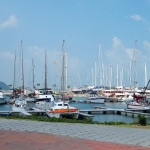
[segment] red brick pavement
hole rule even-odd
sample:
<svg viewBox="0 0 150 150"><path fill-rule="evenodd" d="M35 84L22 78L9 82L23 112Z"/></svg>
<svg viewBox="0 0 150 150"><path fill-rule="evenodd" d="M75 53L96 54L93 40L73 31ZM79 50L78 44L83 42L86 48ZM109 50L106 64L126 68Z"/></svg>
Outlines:
<svg viewBox="0 0 150 150"><path fill-rule="evenodd" d="M31 132L14 131L8 130L0 130L0 150L150 150L150 148L146 147L133 146L129 145L118 144L106 142L101 142L92 140L88 140L76 138L60 136L58 135L46 134Z"/></svg>

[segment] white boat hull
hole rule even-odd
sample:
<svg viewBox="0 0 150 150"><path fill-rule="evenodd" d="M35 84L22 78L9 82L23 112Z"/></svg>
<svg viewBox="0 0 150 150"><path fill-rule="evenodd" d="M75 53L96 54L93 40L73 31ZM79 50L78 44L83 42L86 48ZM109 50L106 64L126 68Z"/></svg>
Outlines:
<svg viewBox="0 0 150 150"><path fill-rule="evenodd" d="M38 101L40 102L36 102L33 108L33 109L36 108L42 110L48 110L52 107L54 106L54 101L49 102L43 101Z"/></svg>
<svg viewBox="0 0 150 150"><path fill-rule="evenodd" d="M21 100L22 99L19 99L15 100L14 104L12 106L12 110L15 111L25 111L25 109L28 105L25 99Z"/></svg>
<svg viewBox="0 0 150 150"><path fill-rule="evenodd" d="M35 98L27 97L26 100L28 102L35 102L37 100Z"/></svg>
<svg viewBox="0 0 150 150"><path fill-rule="evenodd" d="M12 106L12 110L15 111L25 111L25 108L23 107L24 108Z"/></svg>
<svg viewBox="0 0 150 150"><path fill-rule="evenodd" d="M80 112L72 112L58 113L49 113L49 111L46 111L46 114L50 117L62 118L66 117L64 118L77 119L78 119L79 113Z"/></svg>
<svg viewBox="0 0 150 150"><path fill-rule="evenodd" d="M105 100L103 99L89 99L85 101L88 103L95 103L104 104Z"/></svg>
<svg viewBox="0 0 150 150"><path fill-rule="evenodd" d="M6 102L4 97L2 91L0 91L0 104L5 104Z"/></svg>
<svg viewBox="0 0 150 150"><path fill-rule="evenodd" d="M148 106L136 103L129 103L128 105L127 103L127 108L130 109L149 109L150 107Z"/></svg>
<svg viewBox="0 0 150 150"><path fill-rule="evenodd" d="M0 98L0 104L5 104L6 102L4 98Z"/></svg>

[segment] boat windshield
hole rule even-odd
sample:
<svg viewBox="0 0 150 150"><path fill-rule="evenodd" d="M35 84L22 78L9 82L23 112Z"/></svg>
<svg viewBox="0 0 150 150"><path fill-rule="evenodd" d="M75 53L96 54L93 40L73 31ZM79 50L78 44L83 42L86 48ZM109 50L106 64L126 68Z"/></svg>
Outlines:
<svg viewBox="0 0 150 150"><path fill-rule="evenodd" d="M62 106L62 104L58 104L58 106Z"/></svg>

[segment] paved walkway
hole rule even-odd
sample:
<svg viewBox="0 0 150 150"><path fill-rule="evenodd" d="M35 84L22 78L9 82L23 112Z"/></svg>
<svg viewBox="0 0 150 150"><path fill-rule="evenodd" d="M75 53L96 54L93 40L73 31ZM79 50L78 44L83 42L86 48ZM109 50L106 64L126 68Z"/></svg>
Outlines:
<svg viewBox="0 0 150 150"><path fill-rule="evenodd" d="M131 150L150 150L150 130L146 129L125 128L109 126L101 125L80 124L66 123L56 123L40 122L34 121L18 120L14 120L0 119L0 149L5 150L28 150L32 149L41 150L49 150L53 149L58 150L105 150L109 149L110 150L115 150L119 149L124 150L128 149Z"/></svg>

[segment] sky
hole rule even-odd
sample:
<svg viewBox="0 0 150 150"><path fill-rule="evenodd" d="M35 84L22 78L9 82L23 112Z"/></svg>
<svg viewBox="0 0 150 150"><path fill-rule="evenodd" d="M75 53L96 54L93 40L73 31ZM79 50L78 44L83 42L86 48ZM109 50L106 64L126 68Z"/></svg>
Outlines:
<svg viewBox="0 0 150 150"><path fill-rule="evenodd" d="M20 64L21 64L20 50L22 41L23 58L24 66L24 76L25 86L32 88L33 81L32 78L33 73L32 64L32 58L34 63L35 87L39 82L42 89L43 85L44 79L45 55L45 51L47 51L47 70L48 76L47 78L48 86L53 88L54 83L58 89L60 89L62 45L64 39L65 41L65 50L67 54L67 61L68 71L67 85L73 87L79 87L83 85L99 85L103 83L108 86L115 86L119 85L128 86L136 82L139 86L145 86L150 77L150 24L150 0L85 0L12 0L0 0L0 67L1 71L0 76L0 80L8 84L13 84L14 74L14 66L15 50L16 52L16 61L15 70L16 86L20 86L21 74ZM99 50L101 53L101 57L99 57Z"/></svg>

